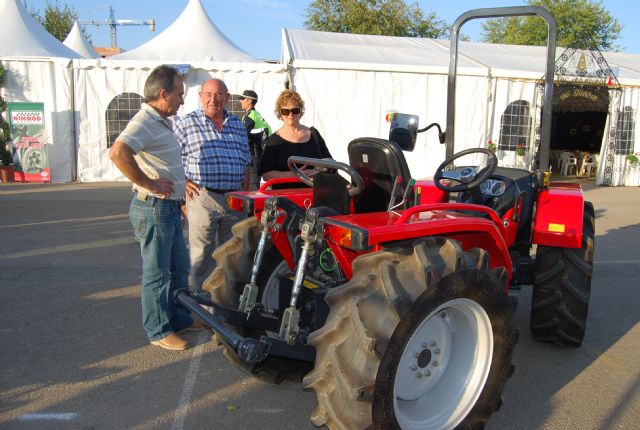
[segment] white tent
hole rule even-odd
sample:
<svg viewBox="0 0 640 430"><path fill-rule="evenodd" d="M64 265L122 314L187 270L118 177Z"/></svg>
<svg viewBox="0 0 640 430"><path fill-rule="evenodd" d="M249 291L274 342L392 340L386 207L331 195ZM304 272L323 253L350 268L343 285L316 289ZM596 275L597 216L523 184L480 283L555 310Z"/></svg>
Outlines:
<svg viewBox="0 0 640 430"><path fill-rule="evenodd" d="M112 57L115 60L141 60L187 62L194 61L254 62L257 62L255 58L240 49L222 33L218 29L213 23L202 6L200 0L189 0L188 4L179 17L164 31L146 43L134 49Z"/></svg>
<svg viewBox="0 0 640 430"><path fill-rule="evenodd" d="M282 61L291 65L293 85L305 101L306 112L302 122L317 127L325 139L333 157L347 162L347 145L353 138L366 136L387 138L389 125L385 120L386 113L396 111L418 114L423 124L437 122L444 126L446 121L447 74L449 62L448 48L432 39L405 38L283 29ZM482 128L487 114L486 94L489 90L489 69L476 61L462 56L459 62L460 77L458 82L459 98L466 108L457 110L457 123L468 125L456 130L457 136L470 145L480 146L485 137L478 135L469 136L465 133L468 128ZM438 142L437 133L420 134L414 154L406 158L413 175L418 178L431 175L444 158L445 148Z"/></svg>
<svg viewBox="0 0 640 430"><path fill-rule="evenodd" d="M284 29L282 40L282 62L290 65L293 87L300 92L307 105L307 112L303 122L317 126L325 138L333 156L344 161L348 142L354 138L363 136L386 137L389 125L383 120L388 110L419 114L423 126L434 121L446 126L447 76L449 60L449 40L439 40L346 34ZM503 112L514 102L523 100L530 104L534 124L540 124L535 112L539 115L540 97L537 85L544 73L546 47L540 47L460 42L459 49L456 114L456 150L487 145L488 139L497 142L500 137ZM609 119L619 118L618 111L634 112L636 124L640 118L640 56L631 54L603 53L622 88L612 88ZM615 124L608 124L603 138L598 182L613 185L640 185L640 169L629 169L623 154L614 152L610 130L615 130ZM444 158L444 148L439 144L435 133L419 134L415 152L407 160L414 177L430 177ZM502 164L525 167L532 162L532 154L527 154L523 160L517 160L513 151L499 151ZM634 144L635 152L640 149L640 138L636 132ZM533 141L538 127L530 127ZM564 52L564 47L556 49L559 58Z"/></svg>
<svg viewBox="0 0 640 430"><path fill-rule="evenodd" d="M44 106L46 135L42 139L48 146L48 155L52 181L69 181L74 178L75 166L74 132L73 123L73 88L71 70L71 59L81 56L65 46L48 33L41 25L37 23L25 9L21 0L0 0L0 14L3 23L0 27L0 61L7 71L7 79L1 95L9 102L43 102Z"/></svg>
<svg viewBox="0 0 640 430"><path fill-rule="evenodd" d="M162 33L144 45L120 55L106 59L74 61L76 124L78 139L78 180L84 181L125 180L123 176L107 157L108 147L114 137L109 131L114 122L113 108L130 102L139 103L146 78L154 67L160 64L173 64L185 70L185 103L177 115L182 115L197 109L200 105L198 95L199 87L207 78L219 78L224 80L231 94L238 94L247 89L254 89L260 96L259 110L270 124L277 123L271 107L287 81L287 71L284 65L259 62L240 50L218 31L209 18L198 0L191 0L180 17Z"/></svg>
<svg viewBox="0 0 640 430"><path fill-rule="evenodd" d="M79 54L84 58L100 58L100 56L93 47L87 40L80 29L80 28L76 20L73 26L63 43L66 46L70 48Z"/></svg>
<svg viewBox="0 0 640 430"><path fill-rule="evenodd" d="M120 98L126 103L141 98L145 81L151 70L162 62L111 61L103 60L74 60L74 79L76 83L75 104L77 110L76 127L78 138L78 180L85 182L112 180L125 180L124 176L110 161L107 154L109 145L114 142L108 140L109 125L107 121L108 112ZM287 76L285 68L280 65L260 63L236 63L205 62L190 64L185 79L185 103L177 114L182 115L199 108L198 92L200 84L209 78L219 78L224 80L230 92L235 94L240 93L245 89L253 89L260 94L261 101L268 100L269 104L276 99L279 93L284 87ZM271 111L261 110L266 119L274 125L275 119Z"/></svg>

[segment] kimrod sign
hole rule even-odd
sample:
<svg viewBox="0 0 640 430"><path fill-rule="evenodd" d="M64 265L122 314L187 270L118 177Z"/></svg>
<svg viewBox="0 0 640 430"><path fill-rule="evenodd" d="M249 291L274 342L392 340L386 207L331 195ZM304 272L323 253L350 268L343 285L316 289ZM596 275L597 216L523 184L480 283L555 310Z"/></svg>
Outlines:
<svg viewBox="0 0 640 430"><path fill-rule="evenodd" d="M10 124L10 131L16 180L24 182L50 182L51 174L49 165L47 136L44 119L44 103L36 103L14 102L8 104L8 108Z"/></svg>

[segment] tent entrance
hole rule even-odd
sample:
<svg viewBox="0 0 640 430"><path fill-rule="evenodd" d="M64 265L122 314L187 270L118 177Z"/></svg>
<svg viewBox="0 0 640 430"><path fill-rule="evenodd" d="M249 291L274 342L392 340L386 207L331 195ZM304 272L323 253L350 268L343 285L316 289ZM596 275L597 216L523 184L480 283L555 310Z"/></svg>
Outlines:
<svg viewBox="0 0 640 430"><path fill-rule="evenodd" d="M554 93L550 149L557 150L576 151L594 153L600 153L609 109L609 89L605 86L587 86L579 84L557 84Z"/></svg>

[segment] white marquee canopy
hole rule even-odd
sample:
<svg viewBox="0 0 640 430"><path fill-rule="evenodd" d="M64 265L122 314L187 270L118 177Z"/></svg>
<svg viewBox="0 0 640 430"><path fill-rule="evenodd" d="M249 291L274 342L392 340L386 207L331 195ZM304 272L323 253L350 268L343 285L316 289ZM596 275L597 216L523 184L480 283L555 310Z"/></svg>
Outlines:
<svg viewBox="0 0 640 430"><path fill-rule="evenodd" d="M72 49L79 54L84 58L100 58L100 56L95 50L91 44L87 40L80 29L78 24L76 20L73 26L63 43L66 46Z"/></svg>

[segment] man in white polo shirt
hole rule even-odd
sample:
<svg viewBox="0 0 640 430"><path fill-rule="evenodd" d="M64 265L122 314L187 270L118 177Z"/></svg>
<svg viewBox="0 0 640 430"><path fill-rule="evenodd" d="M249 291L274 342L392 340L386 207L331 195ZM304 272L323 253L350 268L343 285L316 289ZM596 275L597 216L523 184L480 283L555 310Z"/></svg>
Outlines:
<svg viewBox="0 0 640 430"><path fill-rule="evenodd" d="M109 157L114 163L133 183L135 194L130 206L130 216L136 237L140 243L142 259L142 314L143 326L151 343L169 350L183 350L189 347L188 343L176 333L186 329L197 330L207 328L205 324L193 320L189 312L173 302L172 294L177 288L188 288L189 257L182 232L180 204L185 192L185 175L181 159L180 148L172 130L172 125L167 118L175 115L183 101L184 88L183 80L174 68L163 65L155 68L146 80L144 90L145 102L109 150Z"/></svg>

